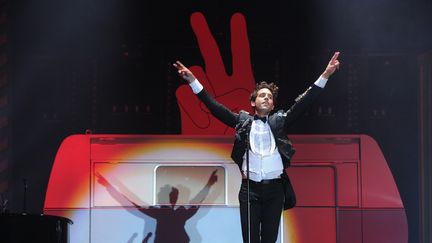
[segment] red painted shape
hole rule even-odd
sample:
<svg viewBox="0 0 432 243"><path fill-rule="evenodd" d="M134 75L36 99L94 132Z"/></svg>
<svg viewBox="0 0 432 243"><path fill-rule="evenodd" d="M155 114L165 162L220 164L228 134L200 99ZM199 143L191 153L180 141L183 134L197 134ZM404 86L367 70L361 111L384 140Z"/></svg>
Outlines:
<svg viewBox="0 0 432 243"><path fill-rule="evenodd" d="M295 232L297 240L295 243L336 243L337 235L337 226L335 208L329 207L316 207L304 208L299 207L292 209L291 213L292 213L296 219L296 226L298 230ZM284 241L287 243L292 241Z"/></svg>
<svg viewBox="0 0 432 243"><path fill-rule="evenodd" d="M338 205L342 207L360 207L359 196L360 193L359 188L358 163L348 162L344 163L335 164L337 175L336 173L337 181Z"/></svg>
<svg viewBox="0 0 432 243"><path fill-rule="evenodd" d="M202 13L197 12L192 14L191 19L192 28L196 36L200 50L204 60L205 67L197 66L190 67L190 69L207 91L211 95L218 101L234 112L238 112L242 109L246 109L250 108L249 96L255 85L255 81L252 70L249 45L246 22L244 16L240 13L234 14L231 19L231 34L232 74L228 76L217 44ZM192 92L190 88L186 84L179 87L176 92L177 100L180 107L181 117L182 134L218 135L233 134L234 130L226 126L211 115L207 109Z"/></svg>
<svg viewBox="0 0 432 243"><path fill-rule="evenodd" d="M364 135L291 135L291 139L298 150L292 162L292 167L288 169L298 198L298 206L288 212L295 218L286 224L294 224L297 242L307 243L324 242L335 242L335 237L342 243L376 243L381 242L408 243L408 227L405 211L395 182L377 143L371 137ZM88 209L91 202L90 192L91 178L90 171L92 161L120 161L135 155L129 151L135 151L138 141L147 147L155 143L171 146L170 139L180 144L190 144L192 152L196 147L196 143L203 144L210 150L218 147L222 157L229 157L232 140L232 136L166 136L118 135L74 135L64 140L57 154L46 193L45 214L64 210ZM87 219L75 224L89 223ZM91 141L96 142L92 149ZM153 151L153 149L140 152Z"/></svg>
<svg viewBox="0 0 432 243"><path fill-rule="evenodd" d="M320 166L313 165L309 167L295 166L289 169L289 175L293 184L297 197L297 206L333 207L336 205L335 182L335 169L331 166L328 165Z"/></svg>
<svg viewBox="0 0 432 243"><path fill-rule="evenodd" d="M350 209L343 209L339 210L338 214L339 238L339 243L370 243L363 240L362 225L362 212L361 210L349 208ZM408 242L406 241L400 241L403 242Z"/></svg>
<svg viewBox="0 0 432 243"><path fill-rule="evenodd" d="M89 140L90 135L74 135L66 138L62 143L57 153L51 172L45 199L44 209L60 209L83 208L89 208L89 201L83 200L84 195L89 195L90 191L90 145Z"/></svg>
<svg viewBox="0 0 432 243"><path fill-rule="evenodd" d="M346 243L358 242L369 243L387 242L398 243L408 243L408 225L404 207L391 172L379 146L374 139L366 135L292 135L291 138L297 151L291 166L288 170L297 195L298 207L292 210L319 207L333 207L337 208L336 222L338 223L338 230L339 242ZM311 234L315 234L314 230L307 228L305 223L305 227L299 230L299 237L303 243L313 243L312 239L306 240ZM302 221L315 221L316 214L312 211L302 210ZM333 237L333 232L321 235L324 241ZM335 205L331 204L331 196L335 197ZM330 173L327 168L334 168L334 173Z"/></svg>
<svg viewBox="0 0 432 243"><path fill-rule="evenodd" d="M363 242L370 243L380 243L387 242L391 243L408 242L408 229L406 221L405 211L397 209L363 209L362 212L362 216Z"/></svg>

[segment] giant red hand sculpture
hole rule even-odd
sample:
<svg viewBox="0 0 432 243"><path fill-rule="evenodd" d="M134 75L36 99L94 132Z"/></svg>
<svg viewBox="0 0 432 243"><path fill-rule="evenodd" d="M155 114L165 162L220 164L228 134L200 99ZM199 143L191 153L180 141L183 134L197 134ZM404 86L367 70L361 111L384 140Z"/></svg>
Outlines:
<svg viewBox="0 0 432 243"><path fill-rule="evenodd" d="M231 110L237 112L242 109L246 110L250 108L249 96L255 85L255 80L253 75L250 55L250 51L245 18L241 13L235 13L231 19L231 40L232 62L232 75L227 75L218 46L213 36L210 31L205 18L202 13L197 12L192 14L191 19L191 25L196 36L200 50L204 60L205 67L193 66L189 68L204 87L216 100L223 104ZM177 100L180 108L181 118L182 134L199 134L216 135L233 134L234 130L228 127L213 117L207 109L192 92L190 88L186 84L179 87L176 92Z"/></svg>

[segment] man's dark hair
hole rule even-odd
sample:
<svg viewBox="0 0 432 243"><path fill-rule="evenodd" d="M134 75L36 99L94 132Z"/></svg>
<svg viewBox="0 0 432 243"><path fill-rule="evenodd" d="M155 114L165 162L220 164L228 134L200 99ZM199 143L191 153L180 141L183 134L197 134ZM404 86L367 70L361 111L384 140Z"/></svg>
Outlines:
<svg viewBox="0 0 432 243"><path fill-rule="evenodd" d="M261 82L256 84L255 90L250 94L250 101L255 101L257 97L258 91L264 88L265 88L269 89L273 96L273 103L275 104L277 97L279 89L278 86L273 83L268 83L265 81L261 81Z"/></svg>

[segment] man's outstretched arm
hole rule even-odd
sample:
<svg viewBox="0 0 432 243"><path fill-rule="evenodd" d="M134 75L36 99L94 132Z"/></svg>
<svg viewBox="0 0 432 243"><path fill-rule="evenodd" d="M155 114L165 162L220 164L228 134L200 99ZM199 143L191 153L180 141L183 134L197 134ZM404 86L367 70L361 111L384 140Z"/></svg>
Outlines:
<svg viewBox="0 0 432 243"><path fill-rule="evenodd" d="M314 85L308 88L305 92L300 95L295 99L295 103L286 113L285 127L288 127L298 116L302 114L322 91L331 75L338 69L339 69L340 63L338 59L340 52L335 52L326 67L324 71L320 76L314 83Z"/></svg>
<svg viewBox="0 0 432 243"><path fill-rule="evenodd" d="M335 52L333 56L329 62L325 70L322 74L321 76L327 79L329 79L332 74L338 69L339 69L340 63L338 59L340 52Z"/></svg>

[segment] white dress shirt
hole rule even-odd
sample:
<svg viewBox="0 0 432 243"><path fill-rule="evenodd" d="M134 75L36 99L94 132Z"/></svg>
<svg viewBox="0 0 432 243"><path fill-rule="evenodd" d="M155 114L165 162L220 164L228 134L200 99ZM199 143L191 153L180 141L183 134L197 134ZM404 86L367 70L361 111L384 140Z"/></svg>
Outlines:
<svg viewBox="0 0 432 243"><path fill-rule="evenodd" d="M275 139L267 122L257 119L252 122L249 138L250 142L249 159L249 178L254 181L259 182L266 179L272 179L277 178L283 173L283 168L282 159L276 147ZM247 172L246 153L243 158L242 171L243 175L247 178Z"/></svg>
<svg viewBox="0 0 432 243"><path fill-rule="evenodd" d="M283 165L281 156L277 150L275 140L270 128L268 122L264 122L258 119L252 122L251 129L249 137L250 141L249 160L249 178L254 181L259 182L263 180L279 178L283 171ZM199 93L203 88L202 84L196 79L189 84L194 94ZM313 83L319 87L324 88L328 80L321 76ZM245 153L242 168L242 172L245 177L247 173L246 166L246 155Z"/></svg>

